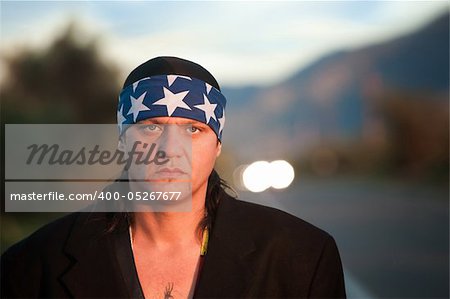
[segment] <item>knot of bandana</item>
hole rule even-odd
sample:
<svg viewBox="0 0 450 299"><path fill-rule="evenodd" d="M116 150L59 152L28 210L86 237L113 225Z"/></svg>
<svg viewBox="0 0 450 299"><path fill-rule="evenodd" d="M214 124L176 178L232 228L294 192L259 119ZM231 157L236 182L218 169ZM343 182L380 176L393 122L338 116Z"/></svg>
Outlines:
<svg viewBox="0 0 450 299"><path fill-rule="evenodd" d="M119 95L119 101L117 115L119 134L121 134L125 131L127 126L149 118L169 116L187 118L199 121L208 125L215 133L221 142L223 128L225 123L225 113L226 99L220 91L206 82L195 78L179 75L159 75L141 79L124 88Z"/></svg>

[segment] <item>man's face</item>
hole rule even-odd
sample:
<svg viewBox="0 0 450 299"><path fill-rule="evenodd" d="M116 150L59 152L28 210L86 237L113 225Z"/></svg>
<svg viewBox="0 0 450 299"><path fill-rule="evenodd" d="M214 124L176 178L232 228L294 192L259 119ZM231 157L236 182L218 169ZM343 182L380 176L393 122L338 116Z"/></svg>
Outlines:
<svg viewBox="0 0 450 299"><path fill-rule="evenodd" d="M160 165L156 163L144 164L132 164L129 170L129 179L140 181L132 183L143 191L157 190L162 191L179 191L177 186L185 186L188 180L190 191L193 195L200 190L206 190L208 178L221 151L221 145L212 129L204 123L189 119L177 117L157 117L144 120L130 127L122 136L119 146L124 152L129 152L137 141L141 141L136 149L145 153L149 151L151 145L155 143L154 154L158 150L165 153L165 158L158 160L166 162ZM144 144L148 145L144 149Z"/></svg>

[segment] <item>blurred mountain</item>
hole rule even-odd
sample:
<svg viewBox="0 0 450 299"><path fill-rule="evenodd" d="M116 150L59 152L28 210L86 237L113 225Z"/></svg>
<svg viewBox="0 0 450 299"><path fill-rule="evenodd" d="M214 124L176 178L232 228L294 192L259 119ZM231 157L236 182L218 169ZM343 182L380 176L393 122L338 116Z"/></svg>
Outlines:
<svg viewBox="0 0 450 299"><path fill-rule="evenodd" d="M297 161L325 146L339 159L339 151L343 151L353 157L358 147L358 155L367 156L372 154L366 151L379 147L384 159L395 159L389 164L397 163L396 159L404 159L396 134L403 134L402 130L417 130L409 133L411 138L421 138L431 130L439 130L438 139L447 134L447 143L433 140L441 157L446 150L448 162L449 23L449 17L447 13L415 32L382 43L350 51L344 51L333 53L313 63L300 71L284 82L268 87L247 87L238 89L222 88L228 99L227 124L224 134L225 142L230 143L241 161L248 162L254 159L268 159L289 158ZM402 123L405 122L419 122L415 128ZM421 111L435 114L422 119ZM433 117L437 118L430 122Z"/></svg>

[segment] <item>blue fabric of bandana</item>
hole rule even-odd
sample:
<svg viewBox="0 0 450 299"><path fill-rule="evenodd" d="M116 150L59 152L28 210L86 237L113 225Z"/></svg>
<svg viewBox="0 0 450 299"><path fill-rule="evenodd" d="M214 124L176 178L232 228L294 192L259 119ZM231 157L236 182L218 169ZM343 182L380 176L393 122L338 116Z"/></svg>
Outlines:
<svg viewBox="0 0 450 299"><path fill-rule="evenodd" d="M160 117L181 117L196 120L207 124L215 133L220 142L222 139L222 133L225 122L225 113L226 99L219 90L204 81L191 77L179 75L159 75L141 79L124 88L120 94L117 115L119 130L119 135L125 131L127 126L149 118Z"/></svg>

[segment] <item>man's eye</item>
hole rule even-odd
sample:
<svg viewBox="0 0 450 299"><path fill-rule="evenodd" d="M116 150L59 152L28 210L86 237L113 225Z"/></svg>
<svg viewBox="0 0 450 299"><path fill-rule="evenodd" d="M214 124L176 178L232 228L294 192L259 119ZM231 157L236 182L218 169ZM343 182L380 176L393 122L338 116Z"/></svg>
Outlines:
<svg viewBox="0 0 450 299"><path fill-rule="evenodd" d="M192 134L193 133L201 132L200 131L200 129L196 127L192 126L189 126L187 129L188 132Z"/></svg>
<svg viewBox="0 0 450 299"><path fill-rule="evenodd" d="M142 131L143 130L146 132L154 132L161 131L161 128L158 126L154 124L149 124L151 125L146 125L142 127Z"/></svg>

